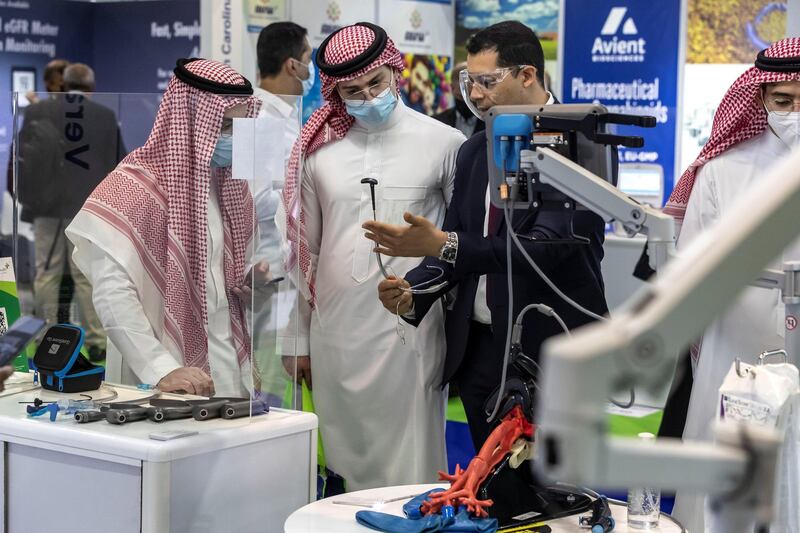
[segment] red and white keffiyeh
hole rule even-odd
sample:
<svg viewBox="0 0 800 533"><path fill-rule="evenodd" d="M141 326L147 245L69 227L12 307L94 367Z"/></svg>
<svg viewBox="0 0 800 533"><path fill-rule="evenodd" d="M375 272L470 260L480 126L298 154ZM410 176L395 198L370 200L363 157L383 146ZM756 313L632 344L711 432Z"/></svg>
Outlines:
<svg viewBox="0 0 800 533"><path fill-rule="evenodd" d="M300 137L294 146L287 170L287 176L283 192L283 202L286 215L286 238L290 245L285 270L290 271L298 264L307 285L309 301L313 308L315 296L314 277L311 262L311 257L305 231L305 219L300 200L300 182L302 158L308 156L326 144L343 138L356 120L347 113L344 103L336 90L337 83L352 80L384 65L388 65L394 69L396 83L404 67L403 59L392 40L388 38L386 44L379 56L367 66L352 73L339 77L332 77L320 69L321 91L326 103L314 112L302 129ZM324 61L328 64L340 64L357 58L367 50L376 38L375 32L367 26L359 24L342 28L332 35L324 50Z"/></svg>
<svg viewBox="0 0 800 533"><path fill-rule="evenodd" d="M248 117L255 117L259 104L256 98L244 95L228 96L202 90L175 77L171 80L160 104L154 126L145 144L132 152L98 186L81 209L83 213L99 218L114 228L135 250L136 269L144 271L164 300L163 330L181 351L185 366L199 367L209 374L207 325L208 315L206 296L208 200L214 172L224 229L224 273L234 344L240 366L250 355L250 342L246 331L244 306L231 290L245 283L246 250L253 237L254 201L246 182L231 179L230 168L211 169L210 162L221 131L225 110L240 104L246 104ZM250 85L243 76L225 64L201 59L185 63L185 69L198 78L214 83L241 86Z"/></svg>
<svg viewBox="0 0 800 533"><path fill-rule="evenodd" d="M682 223L699 168L732 147L764 132L767 128L767 114L761 98L761 88L763 84L800 80L800 71L769 71L753 66L740 76L727 91L715 114L710 137L697 158L685 171L676 185L663 211ZM800 58L800 38L788 38L776 42L763 52L766 58Z"/></svg>

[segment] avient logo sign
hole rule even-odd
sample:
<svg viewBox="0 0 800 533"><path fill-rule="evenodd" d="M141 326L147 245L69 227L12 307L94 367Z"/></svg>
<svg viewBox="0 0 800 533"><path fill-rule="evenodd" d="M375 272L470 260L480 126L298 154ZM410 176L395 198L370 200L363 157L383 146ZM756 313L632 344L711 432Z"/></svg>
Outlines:
<svg viewBox="0 0 800 533"><path fill-rule="evenodd" d="M591 52L593 62L643 62L645 58L646 39L638 37L638 29L632 17L627 17L627 7L613 7L610 11L601 30L600 35L594 40Z"/></svg>

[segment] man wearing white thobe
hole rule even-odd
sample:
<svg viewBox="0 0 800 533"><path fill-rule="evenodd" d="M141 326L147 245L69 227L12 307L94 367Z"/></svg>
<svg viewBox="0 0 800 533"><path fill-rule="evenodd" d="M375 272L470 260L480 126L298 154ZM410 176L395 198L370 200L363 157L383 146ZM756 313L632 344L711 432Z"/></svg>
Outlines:
<svg viewBox="0 0 800 533"><path fill-rule="evenodd" d="M382 278L371 243L362 236L361 224L373 217L370 188L360 182L364 178L376 179L377 219L398 223L407 211L441 223L451 195L457 152L465 137L458 131L406 107L397 95L396 83L403 61L381 27L365 23L341 29L320 46L317 58L327 105L313 114L300 137L306 160L297 175L289 174L284 199L289 215L299 206L303 240L299 244L301 290L313 301L313 309L304 299L299 307L298 323L290 325L280 346L297 349L289 355L299 355L298 369L313 376L313 392L328 468L345 478L347 490L434 481L437 470L446 468L444 437L446 395L441 387L444 352L443 307L437 308L418 329L399 329L396 318L384 312L374 297L375 288ZM394 273L416 266L417 259L385 259L383 264ZM367 47L377 39L384 47Z"/></svg>
<svg viewBox="0 0 800 533"><path fill-rule="evenodd" d="M781 61L774 53L785 53L787 41L800 56L800 39L787 39L776 44L732 85L718 109L711 138L695 164L685 172L664 211L682 220L677 248L684 249L721 219L737 201L759 202L758 198L747 197L752 185L769 174L769 168L796 147L800 139L797 123L800 107L800 57L795 71L773 70L769 59ZM744 289L734 304L704 332L693 367L693 385L683 436L684 440L712 441L714 421L719 407L719 388L736 358L753 363L760 352L784 347L784 307L779 290L749 287ZM712 524L705 512L706 497L678 490L674 513L689 531L706 531ZM795 242L767 267L780 270L782 260L800 259L800 246Z"/></svg>

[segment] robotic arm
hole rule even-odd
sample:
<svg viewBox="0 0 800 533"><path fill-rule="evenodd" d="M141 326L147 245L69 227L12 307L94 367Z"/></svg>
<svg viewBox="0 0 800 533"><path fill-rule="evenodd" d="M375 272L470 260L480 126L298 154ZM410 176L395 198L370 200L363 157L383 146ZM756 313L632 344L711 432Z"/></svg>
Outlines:
<svg viewBox="0 0 800 533"><path fill-rule="evenodd" d="M629 236L641 233L648 235L648 250L651 261L651 267L657 270L674 254L675 232L673 218L652 207L642 204L625 194L608 182L599 178L579 165L550 148L539 148L535 151L526 150L521 153L521 169L527 173L539 172L538 180L543 184L553 186L558 190L602 217L607 222L615 220L622 224Z"/></svg>
<svg viewBox="0 0 800 533"><path fill-rule="evenodd" d="M487 131L491 201L497 208L588 209L599 215L607 222L614 220L620 222L630 236L640 233L648 235L648 250L652 267L658 270L674 252L675 233L673 218L638 202L615 187L617 170L615 146L639 147L643 145L642 137L609 134L606 130L609 124L651 127L655 125L655 118L607 113L601 105L564 104L545 106L496 106L490 110L487 119Z"/></svg>
<svg viewBox="0 0 800 533"><path fill-rule="evenodd" d="M669 440L652 445L607 437L604 398L636 383L652 389L670 378L670 369L680 350L699 335L737 296L741 289L762 275L762 269L769 259L776 256L798 235L797 214L800 209L800 151L795 151L772 171L710 231L696 240L687 250L667 264L652 284L644 287L608 321L587 326L569 337L553 338L543 346L544 389L536 418L542 443L538 464L546 476L582 484L623 487L641 484L669 489L695 489L712 495L712 508L717 508L712 527L725 532L752 531L755 523L767 523L771 520L775 462L780 438L772 431L724 425L716 428L717 444L683 443Z"/></svg>
<svg viewBox="0 0 800 533"><path fill-rule="evenodd" d="M759 201L742 204L677 258L666 264L674 252L674 224L671 218L624 195L613 186L615 164L609 144L641 146L641 138L606 134L605 123L652 125L649 121L607 114L602 106L529 106L497 107L490 110L487 125L491 202L498 207L590 209L607 220L618 219L629 234L647 233L651 265L660 272L655 282L643 288L608 321L584 327L576 335L551 339L544 347L544 380L537 413L538 466L546 477L578 484L621 489L638 485L698 490L712 495L712 530L723 532L753 531L754 525L771 521L774 475L779 439L775 432L766 429L721 425L715 429L717 444L685 443L675 440L660 440L655 444L606 436L606 397L637 384L653 391L670 379L679 351L695 339L747 284L783 288L785 303L800 306L800 268L784 264L784 272L761 271L768 259L776 256L800 230L793 228L800 203L800 152L795 153L747 196Z"/></svg>

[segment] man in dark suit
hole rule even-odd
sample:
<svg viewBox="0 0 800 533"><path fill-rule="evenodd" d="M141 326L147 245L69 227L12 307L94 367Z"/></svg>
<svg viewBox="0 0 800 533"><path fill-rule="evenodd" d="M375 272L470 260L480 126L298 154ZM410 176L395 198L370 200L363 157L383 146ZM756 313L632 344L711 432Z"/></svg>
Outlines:
<svg viewBox="0 0 800 533"><path fill-rule="evenodd" d="M407 227L371 222L364 224L368 237L378 243L379 252L395 256L425 256L423 264L406 274L405 279L386 279L379 284L379 297L386 308L417 325L446 292L455 289L455 299L450 304L446 319L447 356L442 385L452 380L458 384L476 450L480 447L491 430L483 406L490 394L500 385L509 318L509 296L507 287L506 228L498 209L488 209L486 133L478 133L463 144L457 159L454 193L442 231L425 219L406 213ZM512 226L529 255L564 294L596 315L607 313L600 263L603 255L604 221L592 212L545 211L533 209L513 211ZM534 32L520 23L507 21L490 26L471 37L467 45L470 98L477 109L484 112L494 105L532 104L539 105L556 102L543 86L543 52ZM538 302L552 307L571 329L594 320L563 301L535 272L517 248L512 244L513 302L511 317L516 318L523 307ZM522 345L523 352L537 361L542 341L563 331L554 318L532 311L524 315ZM441 267L448 285L435 294L411 294L400 289L426 284L439 273L429 266ZM570 239L575 234L589 239L586 245ZM545 242L564 239L568 242Z"/></svg>
<svg viewBox="0 0 800 533"><path fill-rule="evenodd" d="M75 287L75 293L89 354L94 361L104 360L106 339L99 320L92 305L91 286L71 260L72 246L65 237L64 230L97 185L116 165L125 153L116 116L110 109L92 101L89 95L95 88L94 72L87 65L76 63L66 67L63 76L65 94L57 94L27 107L19 137L18 178L18 196L23 208L23 218L33 222L34 228L36 274L34 282L34 302L36 314L53 322L58 320L59 284L68 265Z"/></svg>
<svg viewBox="0 0 800 533"><path fill-rule="evenodd" d="M461 131L469 139L472 135L485 129L485 123L473 113L465 102L459 86L459 79L461 71L467 68L467 62L461 62L454 67L451 76L455 106L432 116L433 118Z"/></svg>

